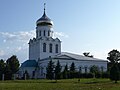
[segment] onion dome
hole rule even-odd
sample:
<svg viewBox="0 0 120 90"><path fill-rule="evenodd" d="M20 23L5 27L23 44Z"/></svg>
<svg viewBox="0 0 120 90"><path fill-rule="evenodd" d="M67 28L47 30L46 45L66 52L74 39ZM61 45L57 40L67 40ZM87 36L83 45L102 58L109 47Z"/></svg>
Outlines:
<svg viewBox="0 0 120 90"><path fill-rule="evenodd" d="M47 16L45 12L45 3L44 6L44 11L43 16L39 19L38 19L36 23L38 27L39 26L44 26L48 25L52 26L53 24L52 20L49 18Z"/></svg>

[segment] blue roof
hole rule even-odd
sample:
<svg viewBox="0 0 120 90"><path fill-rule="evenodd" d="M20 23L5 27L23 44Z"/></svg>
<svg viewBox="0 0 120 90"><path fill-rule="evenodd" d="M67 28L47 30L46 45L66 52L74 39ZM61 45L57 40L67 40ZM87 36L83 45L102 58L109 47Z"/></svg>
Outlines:
<svg viewBox="0 0 120 90"><path fill-rule="evenodd" d="M26 61L22 63L21 67L37 67L38 64L37 64L36 60L26 60Z"/></svg>

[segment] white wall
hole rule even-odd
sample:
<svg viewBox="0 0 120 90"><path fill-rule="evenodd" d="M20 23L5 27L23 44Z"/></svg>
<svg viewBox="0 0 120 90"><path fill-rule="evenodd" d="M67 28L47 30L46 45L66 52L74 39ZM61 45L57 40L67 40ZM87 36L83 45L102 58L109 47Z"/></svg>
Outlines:
<svg viewBox="0 0 120 90"><path fill-rule="evenodd" d="M19 72L19 77L22 78L24 73L25 73L26 70L29 74L29 76L31 79L33 75L33 71L35 71L36 67L21 67L19 71L20 73Z"/></svg>
<svg viewBox="0 0 120 90"><path fill-rule="evenodd" d="M50 56L54 56L60 54L61 52L61 42L58 38L54 39L53 40L52 35L53 31L52 33L52 27L46 26L39 26L35 29L37 29L36 32L36 36L37 34L36 38L31 39L29 43L29 60L34 60L38 61L38 59L41 59L46 58ZM49 44L52 44L53 47L52 50L54 52L50 53L49 51ZM47 47L46 45L46 52L43 52L43 43L46 43ZM58 49L59 49L57 54L55 51L55 45L58 44ZM50 36L48 36L48 31L50 31ZM41 31L41 36L39 36L39 32ZM44 37L44 30L46 34Z"/></svg>
<svg viewBox="0 0 120 90"><path fill-rule="evenodd" d="M91 66L95 65L99 67L101 71L101 67L103 67L103 70L104 72L107 71L107 61L82 61L78 60L80 61L76 60L59 60L60 63L62 67L62 71L67 63L69 69L72 62L76 63L75 64L76 70L79 71L79 68L82 67L82 73L85 73L85 67L87 67L87 72L89 72ZM49 61L50 60L43 60L45 61L41 61L39 62L39 66L44 68L43 74L44 72L46 75L46 68ZM55 66L58 60L54 60L56 59L52 60L54 62ZM43 77L42 76L42 78L43 78Z"/></svg>

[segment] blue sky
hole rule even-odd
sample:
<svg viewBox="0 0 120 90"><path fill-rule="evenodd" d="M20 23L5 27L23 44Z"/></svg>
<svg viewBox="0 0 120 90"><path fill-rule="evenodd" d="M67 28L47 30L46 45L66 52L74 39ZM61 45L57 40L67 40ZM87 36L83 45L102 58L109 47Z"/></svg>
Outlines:
<svg viewBox="0 0 120 90"><path fill-rule="evenodd" d="M120 40L119 42L120 34L120 0L0 0L0 58L6 59L12 55L17 55L21 63L22 62L29 58L28 57L28 44L27 44L29 39L34 37L35 35L36 21L42 16L43 12L44 2L46 2L46 10L47 16L53 20L54 24L54 29L56 36L60 38L62 41L62 51L71 52L79 54L81 54L84 52L89 52L97 58L106 59L107 55L107 53L113 49L115 49L120 50Z"/></svg>

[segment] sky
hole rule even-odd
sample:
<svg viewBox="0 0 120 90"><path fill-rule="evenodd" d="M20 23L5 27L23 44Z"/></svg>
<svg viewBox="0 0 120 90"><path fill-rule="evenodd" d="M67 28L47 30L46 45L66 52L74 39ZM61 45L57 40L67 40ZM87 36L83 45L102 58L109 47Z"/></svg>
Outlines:
<svg viewBox="0 0 120 90"><path fill-rule="evenodd" d="M69 52L78 54L82 55L85 52L90 52L90 54L94 55L95 58L106 59L108 55L108 52L114 49L120 50L120 0L0 0L0 59L5 59L5 60L13 55L17 55L17 56L21 63L28 59L28 43L29 39L35 37L35 35L36 21L41 17L43 13L44 3L46 3L46 13L49 18L54 22L54 27L55 37L59 37L61 39L62 43L62 51L65 52Z"/></svg>

